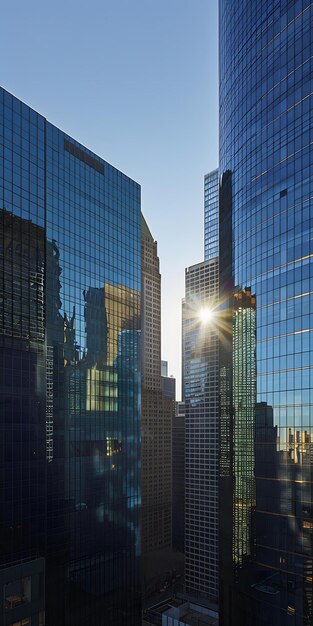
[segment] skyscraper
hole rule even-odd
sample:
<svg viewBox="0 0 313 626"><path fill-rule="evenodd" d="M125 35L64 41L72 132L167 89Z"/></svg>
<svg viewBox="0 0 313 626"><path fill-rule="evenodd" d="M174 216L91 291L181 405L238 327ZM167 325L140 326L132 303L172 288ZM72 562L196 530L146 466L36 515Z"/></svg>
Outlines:
<svg viewBox="0 0 313 626"><path fill-rule="evenodd" d="M204 261L218 257L219 231L219 211L218 207L219 193L219 171L217 169L204 176Z"/></svg>
<svg viewBox="0 0 313 626"><path fill-rule="evenodd" d="M312 32L313 4L311 0L261 0L255 3L248 0L219 0L220 116L220 193L219 197L220 279L221 305L228 314L220 355L221 400L224 410L221 420L221 541L221 621L223 625L287 625L308 626L312 624L313 572L313 454L313 376L312 293L313 289L312 194ZM249 421L246 450L240 437L242 419L235 418L246 400L237 377L236 347L253 352L253 323L256 323L256 407L245 405L246 417ZM245 316L250 319L250 331L246 324L244 338L236 340L236 317L238 309L234 294L238 291L245 295ZM241 555L237 552L238 524L241 515L251 520L250 537ZM234 459L240 454L240 476L250 476L251 498L243 502L237 496L239 466ZM254 365L252 361L246 372L252 386ZM252 477L252 463L255 464L255 486ZM256 445L251 449L252 428Z"/></svg>
<svg viewBox="0 0 313 626"><path fill-rule="evenodd" d="M139 185L61 131L12 95L0 89L0 289L1 401L0 578L4 623L42 626L45 622L52 625L138 624L140 613L139 561L140 557L140 366L141 217Z"/></svg>
<svg viewBox="0 0 313 626"><path fill-rule="evenodd" d="M182 309L182 391L185 404L185 572L186 590L191 596L205 598L216 612L219 594L219 576L218 525L219 519L218 510L219 406L218 384L219 380L219 360L217 315L218 309L219 273L218 253L219 243L219 178L217 169L204 176L204 261L186 269L185 276L185 296Z"/></svg>
<svg viewBox="0 0 313 626"><path fill-rule="evenodd" d="M185 584L187 592L195 597L200 596L209 600L212 607L216 610L219 595L218 568L218 426L219 407L218 386L218 338L214 318L218 300L218 260L214 258L187 268L185 272L185 298L183 302L182 327L183 381L183 399L185 403L185 441L186 445L185 494Z"/></svg>
<svg viewBox="0 0 313 626"><path fill-rule="evenodd" d="M172 497L171 436L172 418L174 414L175 400L170 387L170 394L164 393L161 374L161 278L156 243L142 215L142 232L141 247L142 253L142 324L142 543L144 588L147 593L153 581L159 582L159 577L163 574L162 551L171 547L172 535Z"/></svg>

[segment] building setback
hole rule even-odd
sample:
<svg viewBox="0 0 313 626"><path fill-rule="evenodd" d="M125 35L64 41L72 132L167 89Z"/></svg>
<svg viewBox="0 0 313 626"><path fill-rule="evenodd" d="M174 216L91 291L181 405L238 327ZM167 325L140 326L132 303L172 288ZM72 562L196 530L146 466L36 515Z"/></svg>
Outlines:
<svg viewBox="0 0 313 626"><path fill-rule="evenodd" d="M138 624L140 613L140 527L140 364L141 218L139 185L60 130L5 90L0 89L0 357L1 448L0 471L0 565L4 624L43 625L74 626L103 623L115 625Z"/></svg>

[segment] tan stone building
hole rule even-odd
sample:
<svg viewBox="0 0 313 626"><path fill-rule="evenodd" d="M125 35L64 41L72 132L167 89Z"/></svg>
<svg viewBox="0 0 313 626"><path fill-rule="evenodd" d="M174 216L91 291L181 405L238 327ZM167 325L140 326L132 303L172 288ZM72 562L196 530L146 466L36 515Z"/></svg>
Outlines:
<svg viewBox="0 0 313 626"><path fill-rule="evenodd" d="M165 396L162 390L161 377L161 278L159 270L159 259L157 253L157 243L153 238L144 218L142 217L142 306L141 310L142 340L142 545L144 576L146 580L157 574L155 567L157 556L151 553L171 547L172 488L171 469L171 422L174 412L174 403L172 399Z"/></svg>

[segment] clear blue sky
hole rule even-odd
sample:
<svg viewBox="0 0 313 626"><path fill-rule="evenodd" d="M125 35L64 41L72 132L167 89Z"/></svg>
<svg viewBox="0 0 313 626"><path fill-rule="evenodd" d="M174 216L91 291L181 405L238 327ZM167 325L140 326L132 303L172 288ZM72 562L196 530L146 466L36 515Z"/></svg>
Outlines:
<svg viewBox="0 0 313 626"><path fill-rule="evenodd" d="M0 53L1 84L54 123L140 183L142 187L142 209L158 245L162 276L162 358L169 360L169 371L176 376L180 398L181 322L181 300L184 290L184 267L203 260L203 175L217 166L217 102L217 0L11 0L4 3L1 10L0 37Z"/></svg>

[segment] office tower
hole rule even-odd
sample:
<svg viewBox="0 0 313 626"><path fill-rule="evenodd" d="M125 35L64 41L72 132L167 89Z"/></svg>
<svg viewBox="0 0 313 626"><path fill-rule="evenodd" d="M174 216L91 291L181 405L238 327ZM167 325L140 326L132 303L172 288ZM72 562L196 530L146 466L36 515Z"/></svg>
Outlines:
<svg viewBox="0 0 313 626"><path fill-rule="evenodd" d="M222 347L225 387L229 400L221 426L230 433L222 454L221 477L221 546L226 554L221 562L221 624L288 625L307 626L312 623L313 575L313 494L312 347L312 264L313 244L311 232L312 208L312 145L310 136L312 115L312 1L240 0L219 0L220 118L220 207L220 273L221 299L229 308L227 325L233 342L235 306L232 286L256 296L250 314L256 321L256 352L255 469L255 506L251 497L251 544L239 563L234 550L236 509L233 459L241 445L234 427L234 395L239 392L236 379L229 377L235 358L235 346L230 346L228 363ZM251 475L251 444L241 455L241 475ZM232 506L228 504L229 489L232 489ZM247 329L247 339L253 342L253 335Z"/></svg>
<svg viewBox="0 0 313 626"><path fill-rule="evenodd" d="M161 360L161 376L163 376L167 377L168 375L168 362L164 360Z"/></svg>
<svg viewBox="0 0 313 626"><path fill-rule="evenodd" d="M185 579L186 591L190 594L207 598L215 609L218 599L218 418L219 414L218 379L218 337L214 318L218 300L218 260L215 258L187 268L185 272L185 298L183 302L182 326L183 330L182 342L183 365L183 399L185 403L186 453L185 550Z"/></svg>
<svg viewBox="0 0 313 626"><path fill-rule="evenodd" d="M204 176L204 261L218 257L219 227L219 212L218 208L219 192L219 171L217 169Z"/></svg>
<svg viewBox="0 0 313 626"><path fill-rule="evenodd" d="M171 519L172 497L171 472L171 423L174 412L174 398L163 395L161 375L161 276L159 270L159 259L157 253L157 243L153 238L145 220L142 215L141 249L142 253L142 303L141 307L142 323L142 538L144 593L146 595L152 583L162 572L160 551L171 547Z"/></svg>
<svg viewBox="0 0 313 626"><path fill-rule="evenodd" d="M176 402L176 410L175 415L172 420L172 541L173 549L184 554L184 549L185 541L184 537L185 529L185 406L184 402Z"/></svg>
<svg viewBox="0 0 313 626"><path fill-rule="evenodd" d="M1 426L0 559L1 614L5 624L77 626L104 623L110 625L138 624L140 613L140 533L139 529L140 497L140 362L141 218L139 185L61 131L12 95L0 89L0 264Z"/></svg>

